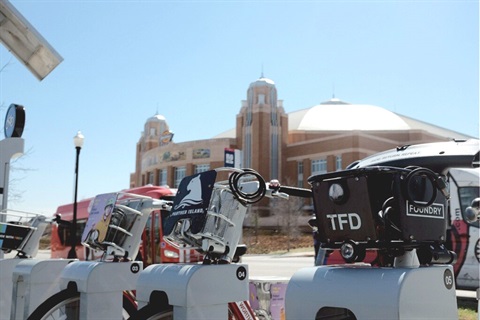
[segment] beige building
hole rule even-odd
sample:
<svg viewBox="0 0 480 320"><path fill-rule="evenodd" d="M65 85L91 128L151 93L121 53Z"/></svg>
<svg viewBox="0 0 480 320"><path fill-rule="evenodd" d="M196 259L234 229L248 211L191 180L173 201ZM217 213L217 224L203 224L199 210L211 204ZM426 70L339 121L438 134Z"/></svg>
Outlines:
<svg viewBox="0 0 480 320"><path fill-rule="evenodd" d="M273 81L263 77L251 83L247 91L247 99L243 101L236 120L236 128L218 135L210 139L176 143L172 139L167 121L163 116L157 114L147 120L137 146L135 172L131 174L130 186L135 187L147 184L177 186L184 176L218 167L224 166L225 149L234 149L241 150L241 160L237 155L236 162L241 161L241 167L252 168L259 172L267 181L275 178L286 184L304 187L308 187L307 178L312 175L343 169L350 163L375 153L401 145L472 138L472 137L398 114L377 106L347 103L335 98L312 107L292 112L288 114L283 110L283 101L277 99L277 90Z"/></svg>

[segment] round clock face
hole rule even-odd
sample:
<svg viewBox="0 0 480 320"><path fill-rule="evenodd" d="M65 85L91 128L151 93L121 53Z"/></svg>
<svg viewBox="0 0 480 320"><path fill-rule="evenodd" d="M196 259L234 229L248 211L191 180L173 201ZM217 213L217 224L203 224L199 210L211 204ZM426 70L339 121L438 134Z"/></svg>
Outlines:
<svg viewBox="0 0 480 320"><path fill-rule="evenodd" d="M8 110L5 118L4 129L4 133L6 138L15 137L21 137L24 128L25 122L25 109L22 105L11 104Z"/></svg>

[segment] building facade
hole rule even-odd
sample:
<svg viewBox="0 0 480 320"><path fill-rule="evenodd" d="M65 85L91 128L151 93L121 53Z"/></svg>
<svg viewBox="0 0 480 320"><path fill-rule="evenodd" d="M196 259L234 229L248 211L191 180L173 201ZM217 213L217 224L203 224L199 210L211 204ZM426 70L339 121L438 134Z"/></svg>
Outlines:
<svg viewBox="0 0 480 320"><path fill-rule="evenodd" d="M380 107L369 105L351 104L334 98L315 106L286 114L283 108L283 101L278 99L275 82L263 76L249 85L247 92L247 99L243 101L239 112L236 117L236 128L209 139L175 143L165 118L157 114L147 120L137 146L135 171L130 178L130 188L150 184L177 187L184 176L224 166L225 149L234 149L241 150L242 158L242 167L256 169L266 180L277 179L284 184L308 188L307 180L309 176L343 169L352 162L381 151L402 145L472 138L468 136L418 120L400 115Z"/></svg>

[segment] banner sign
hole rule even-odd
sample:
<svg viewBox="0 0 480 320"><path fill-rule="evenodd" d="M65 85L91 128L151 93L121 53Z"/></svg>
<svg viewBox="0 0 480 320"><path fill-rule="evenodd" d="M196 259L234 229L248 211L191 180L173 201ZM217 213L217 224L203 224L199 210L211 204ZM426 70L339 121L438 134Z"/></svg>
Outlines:
<svg viewBox="0 0 480 320"><path fill-rule="evenodd" d="M217 174L215 170L212 170L185 177L180 183L176 197L175 197L171 213L165 223L164 235L169 235L178 221L182 219L190 219L191 223L190 231L194 234L202 230L206 220L206 216Z"/></svg>
<svg viewBox="0 0 480 320"><path fill-rule="evenodd" d="M227 167L231 167L233 168L235 164L235 151L236 150L232 149L225 148L224 153L224 166Z"/></svg>
<svg viewBox="0 0 480 320"><path fill-rule="evenodd" d="M116 193L109 193L105 194L97 195L95 198L90 211L88 220L86 226L82 235L82 243L92 244L97 243L102 243L106 236L112 213L114 209L118 194Z"/></svg>
<svg viewBox="0 0 480 320"><path fill-rule="evenodd" d="M242 168L242 151L238 149L234 149L226 148L224 150L224 167L238 168Z"/></svg>
<svg viewBox="0 0 480 320"><path fill-rule="evenodd" d="M9 223L0 223L0 248L6 250L15 250L19 248L22 244L24 240L28 237L31 228L27 226L17 225Z"/></svg>

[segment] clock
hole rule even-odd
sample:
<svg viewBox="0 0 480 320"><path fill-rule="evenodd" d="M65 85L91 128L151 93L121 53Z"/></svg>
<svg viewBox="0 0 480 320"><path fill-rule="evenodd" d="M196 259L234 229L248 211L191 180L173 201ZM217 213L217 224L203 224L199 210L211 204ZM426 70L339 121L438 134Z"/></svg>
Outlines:
<svg viewBox="0 0 480 320"><path fill-rule="evenodd" d="M25 109L23 106L15 104L11 104L8 109L6 114L4 126L4 134L6 138L12 138L21 137L24 128L25 122Z"/></svg>

